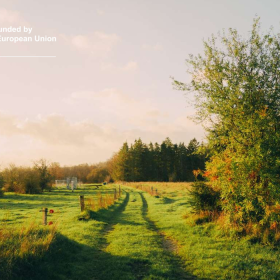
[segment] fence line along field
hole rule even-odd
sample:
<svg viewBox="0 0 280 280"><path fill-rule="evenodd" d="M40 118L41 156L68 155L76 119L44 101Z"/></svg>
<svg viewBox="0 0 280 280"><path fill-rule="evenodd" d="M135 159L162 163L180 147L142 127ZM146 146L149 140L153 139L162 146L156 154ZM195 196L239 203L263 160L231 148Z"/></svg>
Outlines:
<svg viewBox="0 0 280 280"><path fill-rule="evenodd" d="M216 223L203 223L194 225L188 200L191 183L169 183L141 182L139 183L125 183L121 186L111 184L104 186L84 185L73 192L63 187L38 195L32 195L8 193L0 200L1 239L0 248L0 279L167 279L279 279L280 254L275 248L253 243L247 239L239 240L224 234ZM48 208L47 225L42 225L42 207ZM85 210L81 213L80 196L84 197Z"/></svg>
<svg viewBox="0 0 280 280"><path fill-rule="evenodd" d="M73 192L65 187L61 188L56 188L51 192L46 192L36 195L10 193L6 193L0 202L0 264L0 274L6 279L28 279L33 276L28 274L32 271L36 276L37 262L48 252L50 252L50 246L56 242L62 234L71 238L71 234L75 232L74 236L79 236L79 232L84 230L83 226L78 222L78 217L81 212L79 199L81 193L85 198L85 208L93 209L92 203L96 201L94 210L99 211L103 208L107 208L119 199L121 194L119 186L112 186L104 188L99 188L92 184L90 185L84 185L78 190ZM47 219L47 226L43 226L42 219L44 216L43 208L48 208ZM21 273L26 269L27 275ZM42 272L46 274L45 267Z"/></svg>

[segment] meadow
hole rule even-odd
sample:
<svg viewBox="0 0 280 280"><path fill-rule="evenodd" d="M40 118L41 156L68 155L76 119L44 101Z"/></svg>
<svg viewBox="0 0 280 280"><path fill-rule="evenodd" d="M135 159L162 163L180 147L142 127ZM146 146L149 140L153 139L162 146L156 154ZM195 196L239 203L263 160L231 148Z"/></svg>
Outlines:
<svg viewBox="0 0 280 280"><path fill-rule="evenodd" d="M191 183L149 183L126 183L121 185L121 196L112 203L109 199L120 186L111 184L98 189L93 185L84 185L73 192L64 188L57 188L50 192L34 195L7 193L0 200L0 279L132 279L230 279L280 279L280 253L277 247L265 246L244 238L239 239L228 234L216 223L207 223L196 225L191 222L191 210L188 205L188 191L191 187ZM48 214L48 221L51 225L42 226L42 215L40 211L44 207L54 211ZM79 202L79 195L84 195L87 209L81 213ZM108 197L108 205L99 204L101 194Z"/></svg>

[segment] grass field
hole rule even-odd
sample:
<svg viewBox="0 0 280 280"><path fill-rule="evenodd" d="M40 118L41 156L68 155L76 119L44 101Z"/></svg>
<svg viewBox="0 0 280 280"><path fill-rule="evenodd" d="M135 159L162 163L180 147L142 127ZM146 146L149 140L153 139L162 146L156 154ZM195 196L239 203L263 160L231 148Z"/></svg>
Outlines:
<svg viewBox="0 0 280 280"><path fill-rule="evenodd" d="M274 248L257 244L251 244L247 239L236 240L226 236L214 223L192 226L185 218L190 210L187 205L188 190L191 184L183 183L131 183L122 186L122 196L109 208L96 211L88 211L81 214L79 206L79 195L83 194L86 198L97 198L102 193L114 193L114 185L104 186L97 190L94 186L85 186L73 192L63 189L56 189L52 192L39 195L18 195L11 193L6 193L4 198L0 198L0 219L1 223L0 238L0 279L113 279L227 279L280 279L280 254L278 248ZM42 214L39 210L44 207L54 210L54 214L49 214L48 219L54 223L49 226L41 226ZM157 191L157 196L147 193L152 185Z"/></svg>

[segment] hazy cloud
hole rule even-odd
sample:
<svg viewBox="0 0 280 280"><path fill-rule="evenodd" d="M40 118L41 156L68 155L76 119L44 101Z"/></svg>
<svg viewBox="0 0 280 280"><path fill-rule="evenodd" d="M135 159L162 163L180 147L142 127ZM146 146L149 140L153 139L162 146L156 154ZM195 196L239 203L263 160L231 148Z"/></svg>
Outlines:
<svg viewBox="0 0 280 280"><path fill-rule="evenodd" d="M98 15L103 16L105 13L103 10L99 9L97 11Z"/></svg>
<svg viewBox="0 0 280 280"><path fill-rule="evenodd" d="M153 45L149 44L143 44L142 47L143 49L148 50L160 51L164 48L163 47L161 44L157 43Z"/></svg>
<svg viewBox="0 0 280 280"><path fill-rule="evenodd" d="M124 103L126 105L134 103L135 101L134 99L125 94L121 91L115 88L106 88L101 91L97 92L89 91L82 91L74 92L70 95L70 99L67 100L90 100L107 104L107 102L112 102L112 103L116 102L120 104L120 103Z"/></svg>
<svg viewBox="0 0 280 280"><path fill-rule="evenodd" d="M19 23L21 19L20 17L20 13L17 11L13 11L2 8L0 8L0 22L8 23L10 24Z"/></svg>
<svg viewBox="0 0 280 280"><path fill-rule="evenodd" d="M68 99L65 99L65 102L69 104L82 106L86 102L91 102L95 108L95 112L106 113L107 116L111 116L115 121L117 117L120 120L124 120L125 123L130 124L134 123L139 118L145 118L158 117L161 115L151 115L150 112L153 111L158 111L157 106L150 101L152 100L146 99L134 98L118 89L114 88L109 88L98 92L90 91L85 91L73 92Z"/></svg>
<svg viewBox="0 0 280 280"><path fill-rule="evenodd" d="M71 122L59 115L51 115L33 120L27 120L22 121L13 116L0 114L0 146L1 144L0 157L1 161L6 163L13 162L17 164L30 164L32 159L33 160L43 157L51 161L58 161L64 164L75 164L85 162L97 162L109 157L118 150L124 141L131 143L140 136L145 142L154 141L162 142L168 135L174 142L183 141L188 141L192 138L201 136L203 134L189 121L184 118L184 124L181 123L181 119L176 120L175 123L159 123L156 119L148 120L144 118L135 119L135 123L138 122L139 127L131 129L123 129L116 127L105 125L97 125L91 121L85 120L78 122Z"/></svg>
<svg viewBox="0 0 280 280"><path fill-rule="evenodd" d="M138 65L137 62L133 61L128 62L124 67L120 68L125 71L133 71L138 69Z"/></svg>
<svg viewBox="0 0 280 280"><path fill-rule="evenodd" d="M51 161L58 161L64 164L75 164L85 162L97 162L109 157L118 150L124 141L131 143L140 136L145 142L156 141L160 142L168 136L175 142L184 141L188 141L194 137L202 138L203 133L192 122L183 117L177 119L172 123L158 122L156 118L149 119L139 115L134 121L135 128L131 129L108 125L98 125L89 120L84 120L77 122L70 122L65 117L58 115L50 115L32 120L27 119L21 120L13 116L1 113L0 116L0 146L1 144L0 157L1 161L6 163L13 162L17 164L30 164L31 160L35 160L43 157ZM76 98L87 98L91 95L84 94L76 95ZM103 91L104 95L110 94L109 91ZM160 113L155 111L155 115Z"/></svg>
<svg viewBox="0 0 280 280"><path fill-rule="evenodd" d="M63 38L64 38L70 42L76 49L82 52L87 53L94 57L106 56L112 51L114 46L121 41L121 39L118 35L114 34L109 34L102 32L97 31L90 35L78 35L70 37L70 38L64 35Z"/></svg>
<svg viewBox="0 0 280 280"><path fill-rule="evenodd" d="M27 26L29 25L28 22L26 22L19 12L15 10L9 10L4 8L0 8L0 22L4 24L11 24L9 25L15 24L19 24ZM6 27L10 27L8 26L3 26Z"/></svg>
<svg viewBox="0 0 280 280"><path fill-rule="evenodd" d="M19 128L20 124L17 119L13 116L8 115L3 113L0 113L0 128L1 134L6 136L8 135L12 135L19 132L20 129Z"/></svg>
<svg viewBox="0 0 280 280"><path fill-rule="evenodd" d="M106 71L110 71L127 72L133 72L138 69L138 63L135 61L130 61L123 66L119 67L111 63L102 63L101 68L101 70Z"/></svg>

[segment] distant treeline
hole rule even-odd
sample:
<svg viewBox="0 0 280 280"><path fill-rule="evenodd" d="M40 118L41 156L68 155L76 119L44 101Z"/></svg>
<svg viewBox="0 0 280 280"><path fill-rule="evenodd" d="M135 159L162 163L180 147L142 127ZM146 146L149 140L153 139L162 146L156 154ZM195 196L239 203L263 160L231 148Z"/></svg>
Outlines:
<svg viewBox="0 0 280 280"><path fill-rule="evenodd" d="M199 151L202 147L196 139L191 140L187 146L183 143L173 144L169 138L167 138L160 144L156 143L144 144L141 139L135 140L134 144L130 145L130 146L125 142L119 152L108 162L110 174L113 180L118 181L163 181L167 182L186 181L194 181L193 169L204 169L206 158L205 153Z"/></svg>
<svg viewBox="0 0 280 280"><path fill-rule="evenodd" d="M86 164L82 164L74 166L60 166L60 164L56 162L48 163L43 159L42 159L34 163L32 167L17 166L12 164L0 171L0 196L3 195L3 190L11 192L32 194L33 193L40 193L44 191L50 191L56 180L62 180L68 177L77 177L79 181L85 183L111 181L108 169L108 163L101 163L92 165Z"/></svg>
<svg viewBox="0 0 280 280"><path fill-rule="evenodd" d="M39 193L45 190L50 190L55 181L65 179L68 177L77 177L80 182L87 183L95 183L119 181L169 181L173 182L180 181L193 181L194 177L192 171L196 169L204 169L206 159L204 153L199 152L203 146L198 143L194 138L187 146L183 143L173 144L168 137L162 144L155 143L145 144L141 139L135 140L134 144L130 145L124 143L119 151L112 158L105 162L97 164L83 164L72 166L61 166L56 162L48 163L43 159L34 163L33 167L23 167L12 164L0 172L0 195L1 197L2 187L6 191L10 191L20 193Z"/></svg>

